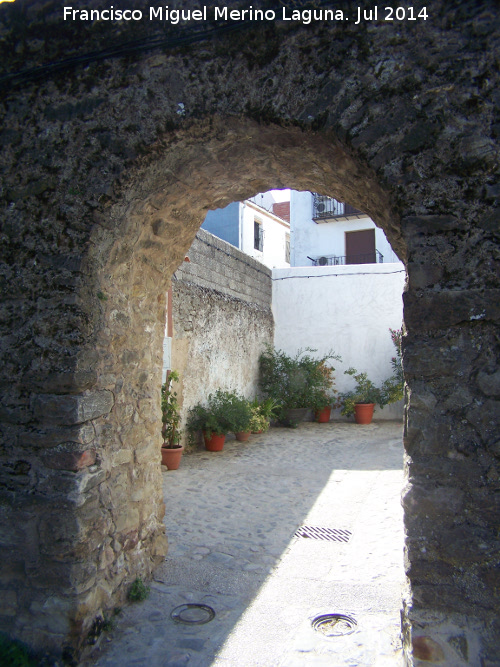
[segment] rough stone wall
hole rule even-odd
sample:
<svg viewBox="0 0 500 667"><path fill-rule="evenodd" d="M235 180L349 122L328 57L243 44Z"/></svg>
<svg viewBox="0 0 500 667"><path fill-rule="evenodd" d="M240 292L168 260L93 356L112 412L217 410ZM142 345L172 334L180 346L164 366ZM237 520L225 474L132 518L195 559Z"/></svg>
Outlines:
<svg viewBox="0 0 500 667"><path fill-rule="evenodd" d="M231 245L203 229L200 229L188 252L189 262L182 263L174 275L174 288L176 280L195 284L200 287L204 287L249 303L257 304L265 309L270 309L272 296L271 270L260 262L250 257Z"/></svg>
<svg viewBox="0 0 500 667"><path fill-rule="evenodd" d="M42 75L4 79L0 103L1 347L3 376L0 387L2 489L1 590L0 628L43 648L79 650L95 617L122 596L125 582L147 574L165 551L159 464L159 398L166 289L208 210L277 187L312 190L346 201L363 210L381 227L408 269L404 363L409 392L405 442L408 459L408 484L405 497L406 555L411 594L405 608L405 649L408 660L434 662L488 666L500 663L498 590L499 390L498 373L498 126L498 9L495 2L433 1L427 21L375 22L256 24L172 43L177 27L152 24L64 24L58 3L17 1L0 6L0 72L39 67L54 61L106 48L107 56L82 59L44 70ZM156 31L164 42L141 50L136 44L111 57L109 48Z"/></svg>
<svg viewBox="0 0 500 667"><path fill-rule="evenodd" d="M181 408L181 428L185 426L189 408L199 402L204 402L209 394L220 388L238 392L250 399L257 395L258 359L266 343L273 344L274 323L271 308L272 285L270 269L246 255L231 245L200 229L188 252L189 262L183 262L175 273L172 283L173 313L172 367L180 373L178 392ZM187 438L184 432L183 443L187 445Z"/></svg>

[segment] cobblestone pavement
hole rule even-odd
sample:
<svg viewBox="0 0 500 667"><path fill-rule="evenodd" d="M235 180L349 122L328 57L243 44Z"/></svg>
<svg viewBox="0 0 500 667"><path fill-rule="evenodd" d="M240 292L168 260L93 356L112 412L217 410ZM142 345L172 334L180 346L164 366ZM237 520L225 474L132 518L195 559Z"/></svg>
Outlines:
<svg viewBox="0 0 500 667"><path fill-rule="evenodd" d="M380 422L365 426L332 422L328 424L302 423L297 430L274 428L244 444L228 438L222 453L199 452L184 456L178 471L164 471L165 519L170 546L166 562L156 571L148 600L125 607L112 631L105 634L85 665L168 667L302 667L307 666L350 667L394 667L402 665L400 642L400 613L403 583L403 531L400 495L403 484L402 426L395 422ZM204 604L215 610L215 618L203 625L186 625L172 620L171 611L183 604ZM342 623L323 626L327 634L313 630L312 621L317 615L331 613L349 615L354 633L328 637L342 628ZM349 531L347 542L295 537L296 530L303 525Z"/></svg>

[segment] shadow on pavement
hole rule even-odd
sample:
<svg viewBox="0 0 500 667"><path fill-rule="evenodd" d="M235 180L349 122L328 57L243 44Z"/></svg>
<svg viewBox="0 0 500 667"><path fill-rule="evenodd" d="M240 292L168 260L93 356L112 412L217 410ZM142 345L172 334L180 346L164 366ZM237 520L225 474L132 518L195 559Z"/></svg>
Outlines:
<svg viewBox="0 0 500 667"><path fill-rule="evenodd" d="M308 664L308 656L326 649L317 646L304 650L304 619L311 608L320 608L332 600L367 613L377 608L397 613L400 602L399 585L401 553L396 550L394 572L390 583L373 571L378 546L366 551L363 543L356 547L356 532L368 533L373 520L369 512L393 522L398 509L387 515L389 503L398 507L403 464L402 425L394 422L380 422L365 426L332 422L323 425L304 423L297 429L274 428L244 444L228 437L222 453L200 451L184 456L178 471L164 471L165 520L170 549L164 564L156 570L149 599L142 603L126 607L112 633L103 639L87 664L156 667L227 665L232 667ZM215 610L215 618L205 625L185 625L174 621L169 614L181 604L206 604ZM296 538L294 532L303 524L353 531L352 544ZM263 595L262 608L253 619L253 639L247 629L239 639L234 628L259 595ZM353 578L349 568L354 562L362 583L353 595L341 582ZM387 571L391 554L379 553ZM299 662L295 663L294 640L301 637L298 647ZM379 497L381 483L389 499ZM356 665L373 664L360 657ZM375 534L370 539L381 542L384 538ZM232 638L231 651L223 646ZM331 660L329 664L350 664Z"/></svg>

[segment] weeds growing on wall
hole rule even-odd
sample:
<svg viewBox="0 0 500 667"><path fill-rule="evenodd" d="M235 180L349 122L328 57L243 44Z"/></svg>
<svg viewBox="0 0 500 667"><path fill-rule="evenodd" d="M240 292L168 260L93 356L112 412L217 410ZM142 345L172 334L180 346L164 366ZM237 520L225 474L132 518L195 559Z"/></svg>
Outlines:
<svg viewBox="0 0 500 667"><path fill-rule="evenodd" d="M129 601L136 602L143 601L148 597L150 592L150 588L144 584L140 578L137 578L133 583L131 587L128 592L127 597Z"/></svg>
<svg viewBox="0 0 500 667"><path fill-rule="evenodd" d="M12 640L3 634L0 634L0 665L8 667L36 667L39 663L30 653L28 649L20 642Z"/></svg>

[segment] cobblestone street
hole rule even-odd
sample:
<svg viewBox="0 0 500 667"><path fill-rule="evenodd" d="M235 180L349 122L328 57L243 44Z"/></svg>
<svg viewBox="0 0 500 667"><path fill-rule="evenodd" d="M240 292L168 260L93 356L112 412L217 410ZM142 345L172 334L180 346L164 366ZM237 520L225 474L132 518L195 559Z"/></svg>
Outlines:
<svg viewBox="0 0 500 667"><path fill-rule="evenodd" d="M373 666L386 667L402 665L400 645L400 613L403 584L403 529L400 496L403 485L402 425L392 422L378 422L365 427L347 423L301 424L297 430L275 428L242 444L229 437L221 453L198 452L184 456L179 471L163 471L169 553L164 564L156 572L148 600L125 607L113 630L105 634L85 665L169 667L234 667ZM213 609L216 617L204 624L182 624L171 619L172 610L183 604L203 604ZM312 628L312 620L320 614L347 614L352 634L329 636ZM294 535L301 525L341 531L343 541L307 538Z"/></svg>

